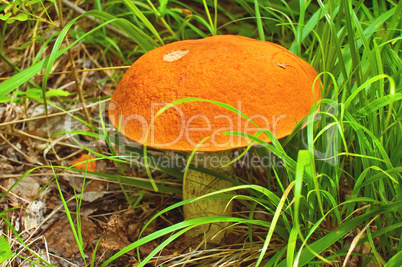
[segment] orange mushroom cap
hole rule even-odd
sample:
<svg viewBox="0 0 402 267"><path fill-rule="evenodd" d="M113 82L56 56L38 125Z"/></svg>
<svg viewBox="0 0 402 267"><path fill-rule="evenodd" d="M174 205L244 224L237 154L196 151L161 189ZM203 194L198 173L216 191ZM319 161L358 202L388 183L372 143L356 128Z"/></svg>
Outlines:
<svg viewBox="0 0 402 267"><path fill-rule="evenodd" d="M155 114L167 104L183 98L193 97L222 102L230 105L244 113L262 129L268 129L279 139L290 134L298 122L308 115L313 104L320 99L319 79L314 83L317 73L309 64L281 46L265 41L261 41L239 36L227 35L219 35L202 39L179 41L155 49L140 57L128 70L118 85L112 97L109 109L109 114L112 124L117 128L121 120L120 132L130 139L153 148L183 151L190 151L206 137L210 137L199 147L198 151L219 151L248 146L250 142L249 138L223 134L223 132L234 131L254 135L259 129L239 114L209 102L185 102L168 109L155 119ZM264 133L258 136L265 141L271 141ZM150 122L154 117L154 123Z"/></svg>

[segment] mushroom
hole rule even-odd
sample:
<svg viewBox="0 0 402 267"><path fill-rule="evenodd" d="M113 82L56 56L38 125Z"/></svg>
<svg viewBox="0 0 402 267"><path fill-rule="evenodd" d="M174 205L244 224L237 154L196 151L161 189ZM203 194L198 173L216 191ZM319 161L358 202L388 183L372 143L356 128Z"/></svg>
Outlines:
<svg viewBox="0 0 402 267"><path fill-rule="evenodd" d="M228 176L232 176L234 172L233 167L221 167L228 163L227 158L232 158L233 150L250 145L250 141L247 137L223 134L228 131L235 131L253 135L261 130L239 114L207 101L194 101L178 104L156 117L156 113L167 104L183 98L198 98L226 103L245 114L262 129L270 130L278 139L289 135L297 124L308 114L313 104L320 99L319 80L315 80L317 73L308 63L277 44L233 35L219 35L197 40L178 41L150 51L136 60L123 77L113 94L109 108L110 120L116 128L120 125L120 132L129 139L156 149L191 152L199 145L193 164L203 167L211 168ZM231 185L230 183L194 170L189 170L183 184L183 199L199 196ZM227 200L205 200L184 205L184 219L205 216L231 214L231 208ZM200 227L187 235L195 236L202 232L216 233L223 225ZM261 134L258 138L269 143L269 138Z"/></svg>

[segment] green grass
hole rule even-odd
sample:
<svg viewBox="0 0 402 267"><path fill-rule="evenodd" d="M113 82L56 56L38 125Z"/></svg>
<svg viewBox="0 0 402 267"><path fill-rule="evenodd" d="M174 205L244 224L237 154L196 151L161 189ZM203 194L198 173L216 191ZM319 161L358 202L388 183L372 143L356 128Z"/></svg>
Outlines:
<svg viewBox="0 0 402 267"><path fill-rule="evenodd" d="M122 63L130 64L142 54L156 47L179 39L200 38L215 34L239 34L254 38L279 43L307 61L320 73L322 87L319 115L306 118L308 125L304 130L301 122L290 137L278 140L272 137L273 143L267 144L255 137L249 137L262 146L249 149L261 157L273 154L284 162L284 168L274 167L266 170L266 186L253 185L243 179L233 181L236 187L205 196L205 198L229 198L251 207L247 216L200 218L178 223L145 236L141 235L137 241L104 261L103 266L113 262L125 253L151 241L166 237L152 253L143 258L139 266L144 266L158 253L186 231L198 225L218 221L231 222L229 229L246 225L248 230L247 246L261 250L253 259L247 259L247 264L254 266L318 266L331 263L343 263L350 253L360 256L363 267L371 260L381 266L397 266L401 264L402 232L402 104L402 64L401 59L402 1L352 1L340 0L320 2L308 1L238 1L231 3L215 1L195 1L191 3L165 0L156 4L150 1L124 1L97 2L93 9L80 16L69 18L65 26L42 42L42 46L31 65L22 70L16 66L14 75L0 84L0 103L10 101L10 94L17 94L19 87L41 91L45 98L30 97L28 93L19 94L19 101L41 101L58 107L66 113L74 105L59 99L64 93L50 90L47 86L54 64L67 51L83 41L89 46L102 47L105 67L110 65L111 57L120 57ZM76 119L89 126L90 132L69 131L68 134L80 134L104 139L111 151L111 155L80 146L100 158L114 161L122 170L124 165L133 163L131 157L117 157L112 145L119 140L108 134L104 121L89 124L77 115ZM93 175L120 183L124 192L131 187L177 194L181 193L177 187L164 184L162 179L146 181L129 177L87 172ZM34 29L36 22L46 23L47 13L56 7L47 4L40 20L31 10L21 10L12 16ZM80 249L80 254L85 258L79 226L75 224L60 190L60 195ZM100 25L87 31L72 26L90 16L95 17ZM143 230L156 218L195 199L176 203L157 213L148 221ZM177 169L161 168L159 172L180 182L184 175ZM130 148L139 158L145 157L145 165L152 167L153 157L140 148ZM258 207L269 215L270 221L255 220L253 210ZM54 169L56 181L65 168L61 166L41 167ZM0 215L18 238L18 233L7 219L3 210ZM359 246L364 246L371 252L362 254L352 251ZM252 236L262 229L265 233L259 243ZM44 75L40 84L31 81L42 70ZM6 47L1 47L1 58L11 64L5 52ZM4 24L0 39L14 24ZM231 179L209 170L198 169L224 179ZM124 36L112 33L107 25L117 28ZM272 245L273 238L283 241L283 246ZM88 265L94 266L96 249L92 258L88 259ZM67 35L70 39L70 45L63 46ZM128 47L122 46L123 40L131 42ZM135 206L129 198L126 193L128 204ZM46 58L44 50L52 50ZM30 8L44 9L36 4ZM230 193L234 189L239 190L239 194ZM20 237L20 243L29 248ZM244 134L232 132L227 134L240 135ZM246 261L239 256L238 262ZM211 262L218 261L211 256Z"/></svg>

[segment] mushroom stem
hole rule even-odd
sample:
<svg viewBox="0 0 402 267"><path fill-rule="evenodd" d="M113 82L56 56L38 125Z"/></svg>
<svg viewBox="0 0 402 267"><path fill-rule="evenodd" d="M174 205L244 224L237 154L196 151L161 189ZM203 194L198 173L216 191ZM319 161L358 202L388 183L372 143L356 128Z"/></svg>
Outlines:
<svg viewBox="0 0 402 267"><path fill-rule="evenodd" d="M183 198L184 200L205 195L206 194L233 186L233 184L227 181L214 176L203 173L195 170L189 169L183 183ZM186 220L203 217L214 216L231 216L233 208L232 203L229 199L210 199L193 202L184 205L183 209L185 221ZM193 160L194 165L209 169L230 177L234 177L234 169L233 165L225 166L233 157L233 150L221 152L197 152ZM206 224L192 229L186 232L186 237L190 238L194 238L202 234L208 238L207 241L214 244L219 244L225 236L225 231L220 231L227 226L227 223L214 223L212 224Z"/></svg>

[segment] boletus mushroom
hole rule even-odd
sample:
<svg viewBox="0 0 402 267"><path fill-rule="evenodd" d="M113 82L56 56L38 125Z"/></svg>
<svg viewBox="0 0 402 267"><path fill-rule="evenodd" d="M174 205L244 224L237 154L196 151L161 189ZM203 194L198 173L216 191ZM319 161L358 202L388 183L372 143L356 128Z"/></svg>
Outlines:
<svg viewBox="0 0 402 267"><path fill-rule="evenodd" d="M260 129L239 114L210 102L200 101L184 102L168 109L159 116L155 117L156 112L167 104L183 98L198 98L222 102L232 106L245 114L261 128L270 130L278 139L289 135L297 124L308 114L313 104L320 99L319 81L315 80L317 73L309 64L286 49L276 44L233 35L220 35L202 39L179 41L154 49L141 56L128 70L118 85L112 97L109 109L110 120L116 128L120 125L120 132L130 139L156 149L191 152L199 143L194 164L203 167L211 168L228 176L233 175L233 167L222 167L229 162L226 158L232 158L233 149L244 147L251 143L247 137L223 134L223 132L234 131L255 135ZM194 170L189 170L183 186L183 199L199 196L231 185L230 183ZM184 210L185 220L197 217L231 214L231 207L225 199L208 201L204 200L185 205ZM202 232L216 233L223 225L210 225L186 234L194 237ZM259 138L267 142L271 140L262 133Z"/></svg>

